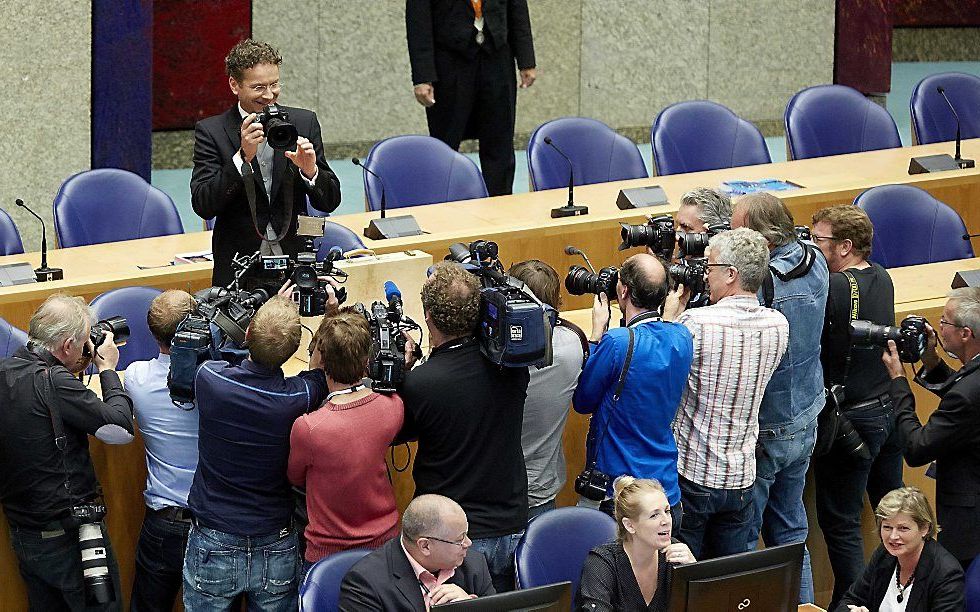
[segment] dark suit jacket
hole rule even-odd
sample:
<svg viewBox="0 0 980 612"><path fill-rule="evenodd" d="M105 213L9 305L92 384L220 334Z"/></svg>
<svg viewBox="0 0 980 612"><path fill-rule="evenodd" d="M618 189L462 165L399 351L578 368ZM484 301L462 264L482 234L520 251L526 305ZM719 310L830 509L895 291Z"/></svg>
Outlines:
<svg viewBox="0 0 980 612"><path fill-rule="evenodd" d="M959 562L936 541L927 539L918 564L906 608L910 612L961 612L964 608L964 574ZM848 605L864 606L872 610L878 609L892 580L896 565L896 558L887 552L883 546L879 546L870 560L862 575L848 590L834 612L848 612Z"/></svg>
<svg viewBox="0 0 980 612"><path fill-rule="evenodd" d="M195 128L194 167L190 185L194 211L204 219L215 218L212 246L214 257L213 284L225 285L232 280L230 262L235 253L250 255L259 249L261 239L254 226L244 187L244 179L232 160L240 145L240 129L242 121L237 104L224 113L207 118L197 123ZM298 133L312 141L317 157L318 175L314 186L310 186L292 162L279 150L274 150L271 192L271 208L259 174L252 175L256 185L256 207L260 230L264 231L271 213L274 229L280 234L288 224L287 236L282 242L284 252L295 254L302 243L295 238L297 214L306 214L305 198L308 194L312 207L330 213L338 207L341 198L339 181L325 160L319 124L314 112L302 109L281 107L288 112L290 122L296 126ZM286 219L286 205L283 187L286 180L292 181L292 212Z"/></svg>
<svg viewBox="0 0 980 612"><path fill-rule="evenodd" d="M905 459L909 466L917 467L936 460L936 500L937 520L942 528L938 540L957 560L973 559L980 551L980 533L976 528L977 517L980 513L980 360L974 359L955 373L943 362L924 377L915 378L919 383L942 398L937 409L929 418L925 425L921 424L915 412L914 398L905 377L892 380L891 393L897 407L897 425L905 439Z"/></svg>
<svg viewBox="0 0 980 612"><path fill-rule="evenodd" d="M341 585L341 591L338 608L342 612L355 612L375 610L424 612L425 608L421 588L397 536L356 563L345 577ZM485 558L481 553L471 549L448 583L456 584L468 593L480 596L495 594Z"/></svg>
<svg viewBox="0 0 980 612"><path fill-rule="evenodd" d="M467 58L475 57L480 48L475 41L474 22L475 14L471 2L460 0L406 0L406 25L413 84L437 82L441 77L437 73L435 56L437 52L452 52ZM508 46L520 69L535 67L535 61L527 0L483 0L484 31L488 35L484 45L494 50Z"/></svg>

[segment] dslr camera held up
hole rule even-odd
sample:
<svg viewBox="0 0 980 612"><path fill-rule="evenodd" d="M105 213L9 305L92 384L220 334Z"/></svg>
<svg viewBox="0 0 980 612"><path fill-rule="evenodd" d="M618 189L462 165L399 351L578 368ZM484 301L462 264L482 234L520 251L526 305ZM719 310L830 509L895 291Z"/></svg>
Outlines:
<svg viewBox="0 0 980 612"><path fill-rule="evenodd" d="M717 234L731 229L729 223L708 224L705 232L677 232L676 236L678 247L680 257L703 257L711 237Z"/></svg>
<svg viewBox="0 0 980 612"><path fill-rule="evenodd" d="M589 293L597 295L604 292L610 300L615 299L618 280L618 268L611 266L602 268L597 272L592 272L581 265L572 265L565 279L565 287L571 295L583 295Z"/></svg>
<svg viewBox="0 0 980 612"><path fill-rule="evenodd" d="M400 292L393 282L387 281L385 285L386 302L374 301L369 308L360 303L354 306L368 321L372 337L372 345L368 368L368 375L373 381L372 389L379 393L390 394L396 392L404 381L406 340L402 332L410 330L421 330L420 326L404 313ZM415 345L416 357L420 356L420 348Z"/></svg>
<svg viewBox="0 0 980 612"><path fill-rule="evenodd" d="M113 316L98 322L91 326L90 334L90 338L92 345L96 351L105 341L109 332L113 333L113 343L117 346L125 345L130 335L130 329L127 321L124 317L118 316ZM88 357L92 356L86 346L83 350L83 356Z"/></svg>
<svg viewBox="0 0 980 612"><path fill-rule="evenodd" d="M900 361L907 363L913 363L919 361L926 348L927 338L926 326L927 322L925 318L915 315L909 315L903 319L899 327L878 325L866 320L856 320L851 322L850 331L852 343L858 345L887 347L888 340L893 340L898 350Z"/></svg>
<svg viewBox="0 0 980 612"><path fill-rule="evenodd" d="M498 256L498 245L492 241L478 240L466 245L458 242L450 246L450 252L446 259L461 264L481 279L479 337L483 355L495 364L507 367L548 366L552 360L551 344L552 330L557 321L557 311L544 304L519 280L505 274Z"/></svg>
<svg viewBox="0 0 980 612"><path fill-rule="evenodd" d="M266 140L271 148L282 150L292 149L296 146L298 138L298 132L295 126L289 122L288 113L275 104L270 104L257 114L254 122L262 125Z"/></svg>
<svg viewBox="0 0 980 612"><path fill-rule="evenodd" d="M664 259L670 259L673 255L676 242L676 233L673 218L669 215L663 214L649 217L647 224L641 225L632 225L621 223L621 233L622 243L617 247L620 251L636 247L649 247L655 254Z"/></svg>

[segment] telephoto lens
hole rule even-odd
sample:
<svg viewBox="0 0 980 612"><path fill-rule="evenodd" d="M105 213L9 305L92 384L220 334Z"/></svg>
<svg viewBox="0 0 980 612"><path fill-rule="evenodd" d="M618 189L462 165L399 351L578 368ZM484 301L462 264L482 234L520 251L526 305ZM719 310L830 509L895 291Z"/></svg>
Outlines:
<svg viewBox="0 0 980 612"><path fill-rule="evenodd" d="M105 540L100 523L87 523L79 525L78 534L86 599L87 605L96 605L108 603L115 600L112 578L109 572Z"/></svg>
<svg viewBox="0 0 980 612"><path fill-rule="evenodd" d="M866 320L856 320L851 322L850 329L852 342L857 345L886 347L889 340L895 341L900 360L906 363L913 363L920 360L927 344L926 321L922 316L908 315L901 323L899 327L883 325L878 325Z"/></svg>
<svg viewBox="0 0 980 612"><path fill-rule="evenodd" d="M706 232L697 233L691 232L677 232L677 242L680 257L702 257L704 254L710 239L710 234Z"/></svg>
<svg viewBox="0 0 980 612"><path fill-rule="evenodd" d="M112 332L113 336L113 341L116 346L120 346L125 345L131 332L126 319L120 316L113 316L98 322L91 326L90 335L90 339L93 346L96 350L104 343L108 332ZM82 354L87 357L91 356L86 346Z"/></svg>
<svg viewBox="0 0 980 612"><path fill-rule="evenodd" d="M650 248L653 252L662 258L668 259L672 256L676 242L676 236L673 219L668 215L659 215L649 219L648 223L644 225L630 225L621 223L621 233L622 243L617 247L620 251L630 248L645 246Z"/></svg>
<svg viewBox="0 0 980 612"><path fill-rule="evenodd" d="M571 295L582 295L590 293L594 294L605 293L610 300L615 299L618 279L618 269L614 267L607 267L600 269L598 273L593 273L582 266L571 266L565 280L565 287Z"/></svg>

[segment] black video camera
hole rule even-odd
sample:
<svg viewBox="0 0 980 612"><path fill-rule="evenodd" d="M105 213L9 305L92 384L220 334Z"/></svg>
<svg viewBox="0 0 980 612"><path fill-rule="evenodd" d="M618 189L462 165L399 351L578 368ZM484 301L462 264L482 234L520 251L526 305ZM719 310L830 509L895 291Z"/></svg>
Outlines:
<svg viewBox="0 0 980 612"><path fill-rule="evenodd" d="M386 394L395 393L404 381L406 340L402 332L410 330L422 330L417 323L404 314L400 293L394 283L387 281L385 287L387 303L376 301L368 308L359 303L354 306L368 321L372 337L372 345L368 368L368 376L373 380L372 389L377 392ZM421 356L420 348L415 345L416 358Z"/></svg>
<svg viewBox="0 0 980 612"><path fill-rule="evenodd" d="M670 215L665 214L650 217L645 225L632 225L621 223L621 231L622 243L617 247L620 251L630 248L642 246L649 247L655 254L664 259L671 259L675 248L676 240L676 233L673 219Z"/></svg>
<svg viewBox="0 0 980 612"><path fill-rule="evenodd" d="M125 345L130 335L130 329L127 321L124 317L118 316L113 316L98 322L91 326L90 334L89 338L95 351L104 343L109 332L113 333L113 343L117 346ZM83 350L83 356L88 357L92 357L87 346Z"/></svg>
<svg viewBox="0 0 980 612"><path fill-rule="evenodd" d="M275 104L270 104L257 114L253 122L262 124L265 137L269 145L274 149L285 150L294 148L298 140L298 132L295 126L289 122L288 113Z"/></svg>
<svg viewBox="0 0 980 612"><path fill-rule="evenodd" d="M705 232L677 232L676 236L678 247L680 257L703 257L711 237L720 233L731 229L729 223L723 223L719 224L707 224Z"/></svg>
<svg viewBox="0 0 980 612"><path fill-rule="evenodd" d="M912 363L919 361L926 348L928 336L926 329L927 322L925 318L915 315L909 315L903 319L899 327L883 325L877 325L867 320L855 320L850 323L851 342L858 345L887 347L888 340L893 340L896 344L901 362Z"/></svg>

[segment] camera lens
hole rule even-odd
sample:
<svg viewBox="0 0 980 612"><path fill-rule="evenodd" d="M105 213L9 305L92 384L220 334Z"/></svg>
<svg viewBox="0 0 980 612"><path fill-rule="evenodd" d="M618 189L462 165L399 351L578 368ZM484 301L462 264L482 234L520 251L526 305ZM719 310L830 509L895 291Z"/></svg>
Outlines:
<svg viewBox="0 0 980 612"><path fill-rule="evenodd" d="M887 346L887 341L892 340L898 343L900 339L900 333L898 329L893 326L878 325L866 320L856 320L851 322L850 327L851 339L854 344L870 346Z"/></svg>
<svg viewBox="0 0 980 612"><path fill-rule="evenodd" d="M679 232L677 235L677 242L681 257L703 257L710 238L709 233L697 233Z"/></svg>
<svg viewBox="0 0 980 612"><path fill-rule="evenodd" d="M865 442L849 420L845 415L841 414L838 417L838 424L837 435L833 443L846 453L855 457L867 460L871 459L870 452Z"/></svg>
<svg viewBox="0 0 980 612"><path fill-rule="evenodd" d="M590 293L595 294L604 293L610 298L614 297L618 280L618 269L614 267L604 267L596 274L581 266L571 266L565 280L565 287L571 295L582 295Z"/></svg>
<svg viewBox="0 0 980 612"><path fill-rule="evenodd" d="M90 605L103 604L114 601L115 597L111 576L108 567L106 546L100 523L88 523L79 526L78 535L86 597L86 603Z"/></svg>
<svg viewBox="0 0 980 612"><path fill-rule="evenodd" d="M705 289L705 284L704 280L706 267L702 260L683 260L681 262L669 265L667 269L670 276L676 284L683 284L686 289L690 290L692 295L703 293Z"/></svg>

